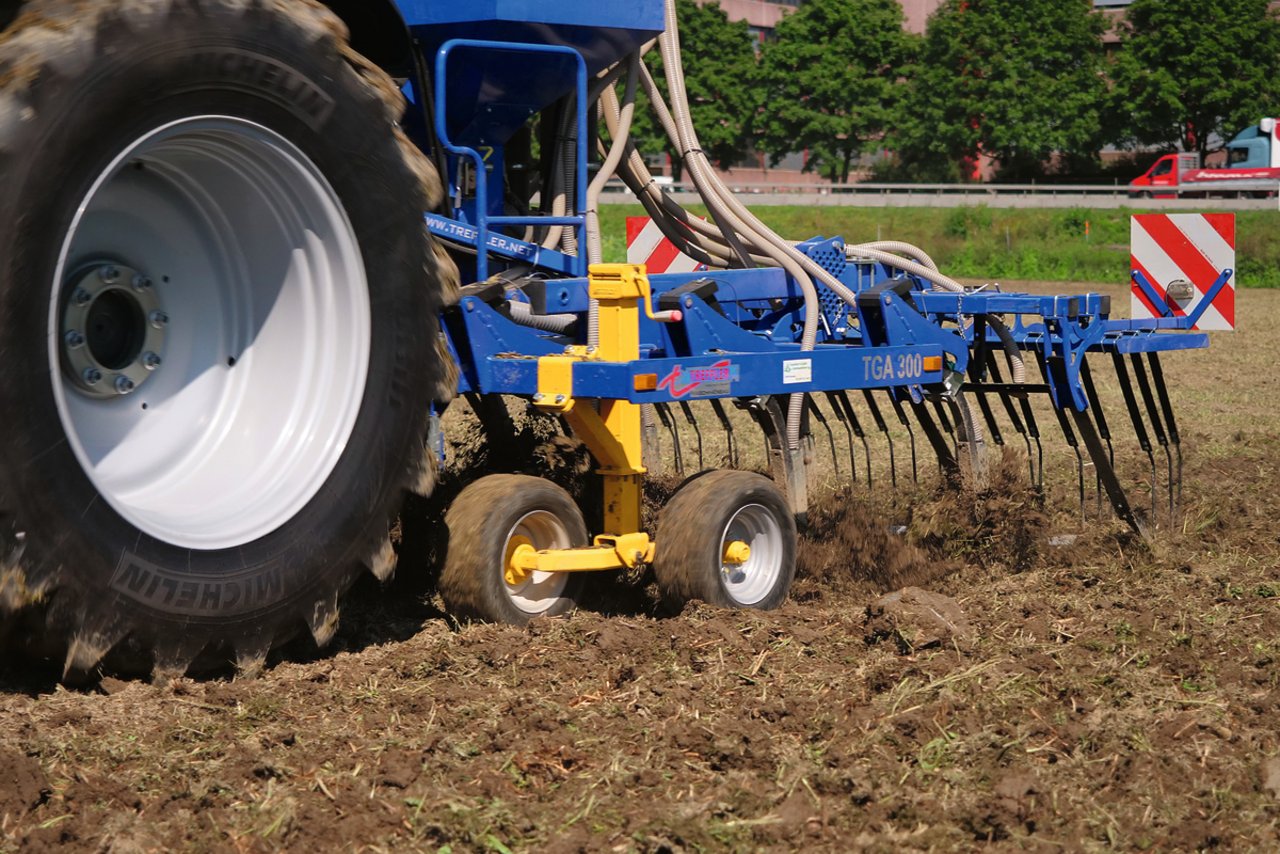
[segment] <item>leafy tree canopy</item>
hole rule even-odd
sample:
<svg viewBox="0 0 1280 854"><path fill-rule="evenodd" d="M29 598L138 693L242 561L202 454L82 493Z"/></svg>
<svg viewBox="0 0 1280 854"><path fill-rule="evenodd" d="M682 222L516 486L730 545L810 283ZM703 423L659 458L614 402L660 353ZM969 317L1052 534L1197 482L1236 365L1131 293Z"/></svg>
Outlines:
<svg viewBox="0 0 1280 854"><path fill-rule="evenodd" d="M911 71L906 102L896 140L904 161L936 166L974 159L982 153L1000 160L1009 175L1020 167L1033 171L1055 154L1070 157L1091 156L1105 139L1102 117L1106 104L1105 55L1101 38L1109 23L1087 0L948 0L930 17L920 58Z"/></svg>
<svg viewBox="0 0 1280 854"><path fill-rule="evenodd" d="M1207 153L1215 135L1225 139L1280 108L1280 23L1267 0L1135 0L1120 31L1122 42L1113 73L1115 81L1111 110L1115 142L1173 147Z"/></svg>
<svg viewBox="0 0 1280 854"><path fill-rule="evenodd" d="M807 151L806 167L832 180L847 183L851 165L869 142L879 141L892 122L900 91L898 83L919 41L903 30L903 12L897 0L809 0L779 22L774 40L764 46L758 84L765 100L755 119L756 144L777 162L785 154L801 150Z"/></svg>

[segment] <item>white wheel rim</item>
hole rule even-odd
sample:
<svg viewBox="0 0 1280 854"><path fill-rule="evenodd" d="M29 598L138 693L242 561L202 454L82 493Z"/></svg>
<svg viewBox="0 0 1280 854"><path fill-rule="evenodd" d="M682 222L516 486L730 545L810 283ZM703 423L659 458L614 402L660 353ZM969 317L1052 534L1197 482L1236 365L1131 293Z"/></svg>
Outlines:
<svg viewBox="0 0 1280 854"><path fill-rule="evenodd" d="M533 571L515 585L504 579L505 588L513 604L524 613L532 615L543 614L557 605L561 600L569 580L568 573ZM516 536L527 540L536 550L559 549L569 549L574 545L564 524L555 514L541 509L524 515L509 531L504 543L503 555L507 553L507 547Z"/></svg>
<svg viewBox="0 0 1280 854"><path fill-rule="evenodd" d="M759 504L750 504L742 507L736 512L725 527L720 540L719 553L721 557L720 578L725 590L734 602L742 606L753 606L767 598L775 588L783 572L784 553L781 527L771 511ZM730 563L723 560L727 546L735 542L746 543L750 548L749 556L744 563Z"/></svg>
<svg viewBox="0 0 1280 854"><path fill-rule="evenodd" d="M61 252L49 318L49 350L54 396L70 446L98 492L123 517L146 534L177 546L203 550L232 548L264 537L296 516L330 477L352 434L367 380L371 334L369 294L357 238L337 195L314 163L293 144L265 127L235 117L205 116L169 123L136 140L104 171L80 206ZM167 321L161 360L129 394L86 388L80 365L70 369L67 338L72 320L63 300L67 287L101 264L116 264L149 278ZM118 382L108 371L107 390Z"/></svg>

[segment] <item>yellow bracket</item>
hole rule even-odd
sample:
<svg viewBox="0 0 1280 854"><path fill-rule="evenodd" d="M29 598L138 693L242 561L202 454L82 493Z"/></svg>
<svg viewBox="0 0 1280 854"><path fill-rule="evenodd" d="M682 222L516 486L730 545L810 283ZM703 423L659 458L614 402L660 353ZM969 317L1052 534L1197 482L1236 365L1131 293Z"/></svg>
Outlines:
<svg viewBox="0 0 1280 854"><path fill-rule="evenodd" d="M537 551L531 545L521 544L514 549L509 560L507 575L508 581L514 584L520 582L512 581L513 573L521 580L533 572L586 572L632 568L652 561L654 553L654 544L645 533L634 533L615 537L604 535L595 538L595 547Z"/></svg>

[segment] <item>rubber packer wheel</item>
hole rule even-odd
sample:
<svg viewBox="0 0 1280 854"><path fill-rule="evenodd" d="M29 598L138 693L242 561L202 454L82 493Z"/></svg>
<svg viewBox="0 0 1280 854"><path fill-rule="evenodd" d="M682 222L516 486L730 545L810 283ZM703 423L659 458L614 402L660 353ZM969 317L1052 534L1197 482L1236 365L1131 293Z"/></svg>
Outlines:
<svg viewBox="0 0 1280 854"><path fill-rule="evenodd" d="M542 478L520 475L494 475L480 479L464 489L445 514L449 540L439 590L449 612L456 617L525 626L533 617L561 615L575 607L584 580L581 573L532 573L524 577L508 573L510 556L519 545L529 545L538 550L575 548L588 545L588 535L581 511L566 490Z"/></svg>
<svg viewBox="0 0 1280 854"><path fill-rule="evenodd" d="M750 471L720 470L697 477L678 490L659 516L654 571L665 599L676 606L695 599L722 607L770 610L779 607L787 598L795 571L796 527L787 501L771 480ZM751 549L748 557L741 554L741 542Z"/></svg>
<svg viewBox="0 0 1280 854"><path fill-rule="evenodd" d="M91 672L108 653L127 668L181 674L196 657L227 659L253 671L273 645L307 629L322 647L336 631L339 596L363 570L385 578L395 562L387 532L406 490L429 491L433 468L424 440L431 403L449 396L452 367L438 356L438 312L455 279L423 237L421 215L439 188L426 161L395 126L405 106L394 82L348 49L340 20L313 0L155 2L43 0L27 4L0 42L0 215L0 334L7 370L0 391L0 538L0 631L22 619L12 638L49 643L26 654L64 656L66 673Z"/></svg>

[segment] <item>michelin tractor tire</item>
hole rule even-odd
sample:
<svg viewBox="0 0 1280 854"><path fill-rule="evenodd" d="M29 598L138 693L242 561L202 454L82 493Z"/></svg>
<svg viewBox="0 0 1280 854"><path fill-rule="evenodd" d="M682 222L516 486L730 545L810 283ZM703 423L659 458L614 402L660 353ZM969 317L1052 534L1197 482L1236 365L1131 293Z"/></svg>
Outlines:
<svg viewBox="0 0 1280 854"><path fill-rule="evenodd" d="M425 437L431 406L452 396L455 367L441 346L437 312L456 295L457 269L425 236L421 213L439 201L439 181L429 161L398 130L404 102L394 82L348 47L342 21L314 0L94 0L30 0L0 37L0 543L0 637L8 657L55 657L67 678L88 679L104 667L179 676L195 662L233 662L243 673L258 670L272 647L307 630L322 648L337 629L339 597L364 570L386 579L395 565L388 530L407 490L429 493L435 470Z"/></svg>

